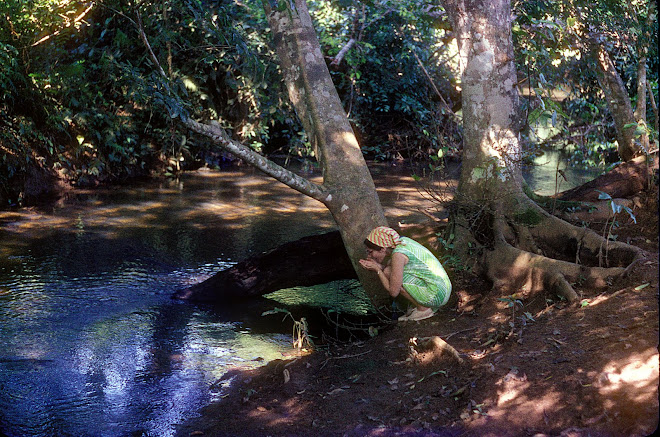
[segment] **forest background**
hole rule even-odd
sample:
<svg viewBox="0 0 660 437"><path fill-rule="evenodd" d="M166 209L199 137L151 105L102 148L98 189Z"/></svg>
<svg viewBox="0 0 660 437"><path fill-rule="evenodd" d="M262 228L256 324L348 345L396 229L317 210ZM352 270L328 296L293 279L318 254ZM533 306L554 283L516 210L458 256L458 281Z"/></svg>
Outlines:
<svg viewBox="0 0 660 437"><path fill-rule="evenodd" d="M0 12L7 18L0 28L0 200L3 206L24 205L72 186L96 186L146 176L175 177L179 172L207 165L212 167L234 159L201 135L191 135L185 125L176 121L182 116L215 120L240 142L265 155L315 165L312 148L286 96L276 53L270 41L269 28L261 2L174 0L150 2L115 1L9 0L0 3ZM367 159L412 162L432 171L440 169L445 159L461 158L461 88L456 44L447 15L437 3L422 1L308 1L318 37L345 110ZM604 166L617 162L615 121L598 74L598 52L606 53L636 108L642 71L646 75L641 94L650 91L642 120L655 120L632 127L637 138L649 135L651 147L657 143L657 22L652 5L646 2L514 1L513 35L521 101L527 124L523 130L525 150L530 159L544 148L560 148L570 153L570 166ZM160 75L139 39L138 18L161 61L169 80ZM539 126L551 129L552 135L538 135Z"/></svg>

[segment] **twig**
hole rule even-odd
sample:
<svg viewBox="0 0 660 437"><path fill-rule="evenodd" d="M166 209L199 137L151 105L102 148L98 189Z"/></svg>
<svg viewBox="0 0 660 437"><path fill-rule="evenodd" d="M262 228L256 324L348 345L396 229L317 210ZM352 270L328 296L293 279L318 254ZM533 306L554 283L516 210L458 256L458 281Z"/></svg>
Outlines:
<svg viewBox="0 0 660 437"><path fill-rule="evenodd" d="M430 75L424 66L416 53L413 50L412 52L414 56L422 70L435 92L437 94L446 110L452 115L455 120L460 121L459 118L449 106L444 98L438 89Z"/></svg>
<svg viewBox="0 0 660 437"><path fill-rule="evenodd" d="M371 352L371 350L363 352L357 354L345 355L344 355L337 357L330 357L324 361L325 362L321 365L320 369L323 369L328 362L333 359L342 359L353 358L361 356Z"/></svg>
<svg viewBox="0 0 660 437"><path fill-rule="evenodd" d="M453 336L457 334L472 331L473 331L479 328L476 327L472 328L470 328L454 332L449 334L445 336L442 336L446 339L448 339Z"/></svg>
<svg viewBox="0 0 660 437"><path fill-rule="evenodd" d="M71 22L68 22L63 29L58 30L51 34L45 36L40 39L32 44L31 46L34 47L61 33L64 29L68 28L76 24L80 21L82 21L85 16L94 6L95 2L91 2L89 6L77 17Z"/></svg>

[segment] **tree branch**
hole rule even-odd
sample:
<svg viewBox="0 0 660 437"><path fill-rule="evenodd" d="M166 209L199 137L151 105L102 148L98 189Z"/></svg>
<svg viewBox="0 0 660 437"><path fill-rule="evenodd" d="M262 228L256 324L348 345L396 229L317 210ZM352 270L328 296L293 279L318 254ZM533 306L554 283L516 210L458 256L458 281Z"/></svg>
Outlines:
<svg viewBox="0 0 660 437"><path fill-rule="evenodd" d="M460 124L461 121L451 108L449 106L444 98L438 89L433 80L416 53L413 50L412 52L415 58L433 89L440 99L442 103L445 108L454 119Z"/></svg>
<svg viewBox="0 0 660 437"><path fill-rule="evenodd" d="M325 188L306 179L280 166L241 143L232 139L219 124L206 124L198 122L182 114L179 119L191 130L209 138L225 150L240 159L293 189L325 204L333 198ZM152 49L145 32L139 12L138 11L136 24L142 41L148 51L150 57L163 78L170 81Z"/></svg>
<svg viewBox="0 0 660 437"><path fill-rule="evenodd" d="M40 39L32 44L31 46L34 47L50 39L51 38L56 36L62 32L63 30L72 26L83 20L85 16L94 6L95 2L91 2L87 8L77 17L73 21L67 22L64 28L56 31L53 33L45 36Z"/></svg>
<svg viewBox="0 0 660 437"><path fill-rule="evenodd" d="M344 57L356 42L356 38L351 38L348 42L338 53L333 60L330 65L335 66L339 65L343 59Z"/></svg>
<svg viewBox="0 0 660 437"><path fill-rule="evenodd" d="M228 152L279 181L301 193L313 198L325 204L331 199L330 194L322 185L315 184L304 178L278 165L272 161L257 153L248 147L230 138L226 132L218 125L213 125L201 123L188 118L182 118L182 122L190 129L197 133L207 136L215 143L219 145Z"/></svg>

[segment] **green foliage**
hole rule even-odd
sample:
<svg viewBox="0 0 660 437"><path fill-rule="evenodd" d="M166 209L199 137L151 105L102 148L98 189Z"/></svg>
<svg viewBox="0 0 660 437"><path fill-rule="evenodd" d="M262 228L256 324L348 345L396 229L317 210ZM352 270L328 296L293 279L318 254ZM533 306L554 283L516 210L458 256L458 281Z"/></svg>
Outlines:
<svg viewBox="0 0 660 437"><path fill-rule="evenodd" d="M624 211L628 214L631 220L636 224L636 218L633 213L631 208L621 204L613 199L609 194L599 190L595 190L600 193L598 199L607 201L612 210L612 217L607 220L603 228L603 240L606 242L600 246L599 253L599 266L607 265L608 261L609 245L610 240L615 242L618 236L613 233L613 229L618 227L617 215Z"/></svg>
<svg viewBox="0 0 660 437"><path fill-rule="evenodd" d="M538 128L551 126L549 139L542 134L540 140L568 150L573 154L572 165L587 166L603 165L607 149L614 149L615 135L614 124L596 76L593 55L586 41L588 33L597 32L603 45L609 54L635 103L639 46L648 42L647 76L650 82L658 81L657 20L653 18L656 13L650 2L599 1L595 2L552 2L544 0L514 3L516 19L513 30L518 70L527 76L523 84L525 97L522 102L530 127L530 139L539 141ZM650 121L653 116L649 105L647 117Z"/></svg>
<svg viewBox="0 0 660 437"><path fill-rule="evenodd" d="M222 5L190 0L169 0L155 4L141 3L138 10L122 0L107 0L96 3L10 0L0 4L0 13L8 17L8 24L0 26L0 125L10 127L3 130L3 152L0 162L0 185L5 192L1 197L16 201L20 195L21 179L31 165L57 172L78 184L91 184L119 179L156 170L175 173L202 157L211 145L200 138L187 138L187 133L175 122L179 116L193 116L213 119L232 129L239 140L259 148L268 143L273 127L289 126L288 130L298 140L296 123L276 84L280 83L273 52L268 46L263 14L258 5ZM167 82L158 74L140 39L136 23L139 15L154 52L171 79Z"/></svg>
<svg viewBox="0 0 660 437"><path fill-rule="evenodd" d="M0 3L0 14L7 18L0 27L0 197L15 203L21 196L24 177L32 167L55 172L83 186L153 172L174 176L194 163L218 155L206 139L189 135L177 120L182 116L216 121L240 141L264 153L278 153L305 158L310 156L309 142L287 100L262 4L254 1L234 2L195 0L68 2L57 0L5 0ZM385 0L362 2L351 0L309 0L310 12L333 79L367 157L383 160L403 158L422 161L435 171L446 157L458 154L461 141L459 119L450 111L459 109L460 93L456 49L445 14L435 1ZM540 127L549 127L553 144L575 151L575 166L601 163L605 151L614 147L613 126L587 54L582 52L581 31L597 24L628 89L635 95L637 43L649 40L649 80L657 90L657 19L646 20L650 13L645 2L604 1L571 3L538 0L514 3L515 20L513 29L517 67L528 78L520 84L524 89L523 108L530 127L529 138L537 142ZM162 79L141 41L136 24L139 16L154 54L170 80ZM335 66L330 62L352 38L357 42Z"/></svg>
<svg viewBox="0 0 660 437"><path fill-rule="evenodd" d="M363 150L368 156L376 159L415 158L426 160L444 146L456 150L460 142L458 129L433 87L439 88L448 102L459 98L455 87L457 70L448 60L453 54L445 23L431 15L439 10L433 2L405 2L389 1L361 3L348 1L311 1L310 7L323 50L330 58L335 57L351 38L357 41L340 64L330 71L350 118L361 136ZM426 77L425 68L431 79Z"/></svg>
<svg viewBox="0 0 660 437"><path fill-rule="evenodd" d="M514 220L518 223L528 226L532 227L537 225L543 221L543 216L536 210L532 208L528 208L514 215Z"/></svg>

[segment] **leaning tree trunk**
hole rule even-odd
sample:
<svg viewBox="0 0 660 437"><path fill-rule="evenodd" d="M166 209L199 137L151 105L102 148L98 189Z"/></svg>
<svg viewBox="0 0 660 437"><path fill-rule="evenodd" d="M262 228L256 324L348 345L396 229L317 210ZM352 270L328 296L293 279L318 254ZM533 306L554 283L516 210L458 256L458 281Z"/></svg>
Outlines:
<svg viewBox="0 0 660 437"><path fill-rule="evenodd" d="M606 242L594 232L573 226L547 213L524 194L520 166L522 151L518 138L521 125L512 42L510 0L445 0L445 6L457 37L461 66L463 108L464 154L453 219L456 239L454 246L463 257L474 256L470 251L478 250L481 270L493 283L494 289L525 294L542 291L557 293L572 301L578 298L571 284L581 280L596 287L606 285L609 278L623 274L640 254L636 248L618 243Z"/></svg>
<svg viewBox="0 0 660 437"><path fill-rule="evenodd" d="M647 19L644 26L646 30L640 35L637 42L639 59L638 63L637 86L637 101L634 116L642 132L640 136L640 148L648 153L650 149L649 133L646 114L647 110L646 97L646 90L648 86L647 73L647 66L648 50L651 39L650 29L656 16L654 2L648 3Z"/></svg>
<svg viewBox="0 0 660 437"><path fill-rule="evenodd" d="M279 290L299 286L310 286L343 279L354 279L357 275L348 257L339 232L332 231L321 235L307 236L295 241L288 242L269 251L246 259L227 269L223 270L206 280L177 291L173 297L179 299L201 302L222 303L249 299Z"/></svg>
<svg viewBox="0 0 660 437"><path fill-rule="evenodd" d="M323 201L339 227L347 252L368 295L377 307L389 301L389 297L374 275L358 267L358 259L365 257L363 242L370 230L377 226L386 225L385 217L371 176L358 143L332 81L317 39L305 0L263 1L290 99L310 139L316 156L322 167L323 185L329 194Z"/></svg>
<svg viewBox="0 0 660 437"><path fill-rule="evenodd" d="M371 229L387 223L372 179L358 143L346 116L324 60L307 8L305 0L268 0L263 2L268 18L290 99L312 144L323 171L323 185L315 184L283 168L234 140L216 123L202 123L180 114L182 122L193 131L208 137L225 150L290 187L323 203L330 211L338 227L349 258L366 293L376 308L389 302L388 294L381 285L376 275L358 267L358 260L365 256L363 242ZM150 45L138 15L138 28L141 38L160 74L167 79L166 75Z"/></svg>
<svg viewBox="0 0 660 437"><path fill-rule="evenodd" d="M605 95L606 100L615 125L619 156L624 161L629 161L639 154L642 146L636 141L635 135L637 124L628 93L621 78L604 46L601 36L592 34L589 38L589 44L590 52L595 61L598 81Z"/></svg>

